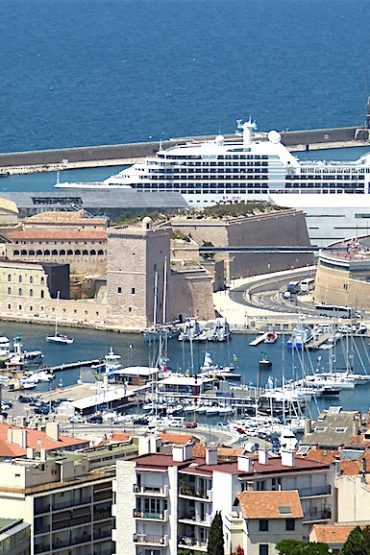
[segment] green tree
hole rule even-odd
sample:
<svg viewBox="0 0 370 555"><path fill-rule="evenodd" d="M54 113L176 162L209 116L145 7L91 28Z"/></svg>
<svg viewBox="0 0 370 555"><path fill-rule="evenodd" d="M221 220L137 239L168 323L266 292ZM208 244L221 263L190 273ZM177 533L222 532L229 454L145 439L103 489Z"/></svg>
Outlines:
<svg viewBox="0 0 370 555"><path fill-rule="evenodd" d="M209 534L207 549L207 555L224 555L224 547L223 524L222 517L220 511L217 511L212 521L210 529Z"/></svg>
<svg viewBox="0 0 370 555"><path fill-rule="evenodd" d="M329 549L327 544L323 543L318 543L314 542L306 543L301 541L295 540L283 540L277 544L276 547L280 555L329 555Z"/></svg>
<svg viewBox="0 0 370 555"><path fill-rule="evenodd" d="M370 555L370 548L366 541L369 537L369 531L365 529L363 530L358 526L352 530L352 531L349 535L346 542L343 547L341 551L341 555Z"/></svg>

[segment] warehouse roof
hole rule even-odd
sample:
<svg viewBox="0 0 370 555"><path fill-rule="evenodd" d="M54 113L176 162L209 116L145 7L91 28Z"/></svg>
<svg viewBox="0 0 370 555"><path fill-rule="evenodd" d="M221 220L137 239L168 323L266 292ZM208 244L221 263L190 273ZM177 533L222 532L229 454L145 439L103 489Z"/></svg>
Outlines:
<svg viewBox="0 0 370 555"><path fill-rule="evenodd" d="M46 208L49 209L66 209L78 207L83 208L87 210L99 208L144 209L184 209L188 208L188 204L180 193L166 192L147 193L143 192L119 189L94 191L73 189L68 191L24 192L11 192L2 194L2 198L14 201L19 209L29 209L33 208L41 211Z"/></svg>

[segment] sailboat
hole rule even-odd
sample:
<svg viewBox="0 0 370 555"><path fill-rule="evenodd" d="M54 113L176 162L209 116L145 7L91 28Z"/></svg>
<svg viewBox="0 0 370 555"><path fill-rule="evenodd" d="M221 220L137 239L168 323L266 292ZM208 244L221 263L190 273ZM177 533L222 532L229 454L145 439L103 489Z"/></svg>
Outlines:
<svg viewBox="0 0 370 555"><path fill-rule="evenodd" d="M158 272L155 273L154 294L154 321L152 326L143 332L144 338L147 341L156 341L162 338L170 339L179 336L180 330L174 323L167 323L166 305L167 289L167 257L165 257L164 267L163 290L163 309L162 324L157 324L158 298Z"/></svg>
<svg viewBox="0 0 370 555"><path fill-rule="evenodd" d="M57 303L55 315L55 328L54 335L49 335L46 337L46 341L50 343L63 344L73 344L75 339L71 338L70 338L66 335L58 332L58 310L59 304L60 292L58 291L57 299Z"/></svg>

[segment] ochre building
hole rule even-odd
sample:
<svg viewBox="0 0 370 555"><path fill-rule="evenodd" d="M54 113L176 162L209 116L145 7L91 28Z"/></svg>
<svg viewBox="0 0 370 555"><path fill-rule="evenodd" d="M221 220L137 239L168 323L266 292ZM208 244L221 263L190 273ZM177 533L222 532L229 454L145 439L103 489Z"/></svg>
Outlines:
<svg viewBox="0 0 370 555"><path fill-rule="evenodd" d="M370 236L366 236L358 239L349 239L338 243L334 243L331 247L337 247L338 250L330 251L324 251L320 253L317 269L315 288L315 300L316 304L324 304L349 307L360 310L370 311Z"/></svg>

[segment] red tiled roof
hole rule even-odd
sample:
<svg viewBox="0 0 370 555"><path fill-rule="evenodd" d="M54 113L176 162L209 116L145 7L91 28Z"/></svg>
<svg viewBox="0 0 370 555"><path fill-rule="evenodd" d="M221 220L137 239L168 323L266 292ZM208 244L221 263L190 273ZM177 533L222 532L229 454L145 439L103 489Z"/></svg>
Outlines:
<svg viewBox="0 0 370 555"><path fill-rule="evenodd" d="M41 449L52 450L67 448L73 446L86 446L89 442L85 440L77 438L73 438L67 435L59 434L59 440L55 441L46 435L46 432L27 428L26 431L26 443L27 447L31 447L38 451ZM26 449L13 442L8 441L8 429L21 430L23 429L15 426L10 426L4 423L0 423L0 457L13 457L24 456L26 453Z"/></svg>
<svg viewBox="0 0 370 555"><path fill-rule="evenodd" d="M310 537L313 541L321 542L329 544L344 544L346 541L351 531L355 528L356 524L339 524L331 525L315 524L312 529Z"/></svg>
<svg viewBox="0 0 370 555"><path fill-rule="evenodd" d="M159 436L163 443L167 443L175 445L185 445L194 439L192 434L176 433L159 432ZM113 432L110 436L111 441L124 441L135 435L135 432Z"/></svg>
<svg viewBox="0 0 370 555"><path fill-rule="evenodd" d="M274 519L303 518L303 512L299 496L298 491L276 491L272 492L266 491L246 491L241 493L237 496L240 503L242 513L244 518L249 519Z"/></svg>
<svg viewBox="0 0 370 555"><path fill-rule="evenodd" d="M338 457L339 453L337 450L326 450L318 448L311 448L307 454L306 459L308 460L325 463L330 464Z"/></svg>
<svg viewBox="0 0 370 555"><path fill-rule="evenodd" d="M107 233L103 230L77 229L40 229L30 228L32 229L20 230L15 230L6 234L11 240L55 240L59 239L70 240L102 240L106 241L107 237Z"/></svg>
<svg viewBox="0 0 370 555"><path fill-rule="evenodd" d="M242 476L254 474L268 474L307 471L312 470L327 469L331 465L296 457L294 467L281 465L281 457L272 458L268 459L268 464L260 464L257 459L253 459L252 469L249 473L238 470L238 465L237 461L218 461L218 463L213 465L205 465L205 457L194 457L187 461L181 463L173 462L172 454L163 454L157 453L140 456L134 459L138 465L148 467L155 467L167 468L171 466L181 466L183 472L194 474L205 474L210 475L215 471Z"/></svg>

